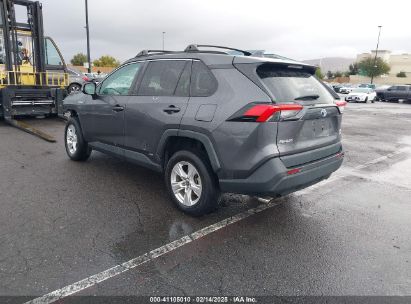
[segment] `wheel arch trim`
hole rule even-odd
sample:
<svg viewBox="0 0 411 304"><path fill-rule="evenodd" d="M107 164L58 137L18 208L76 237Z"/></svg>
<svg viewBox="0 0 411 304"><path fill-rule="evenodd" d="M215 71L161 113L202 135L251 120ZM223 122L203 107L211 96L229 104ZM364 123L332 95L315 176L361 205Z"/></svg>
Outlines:
<svg viewBox="0 0 411 304"><path fill-rule="evenodd" d="M175 137L188 138L197 140L202 143L205 148L214 172L216 172L221 169L221 166L218 157L211 140L208 136L202 133L194 131L188 130L169 129L165 131L160 139L156 152L156 157L160 160L162 159L162 155L164 154L167 142L170 137Z"/></svg>

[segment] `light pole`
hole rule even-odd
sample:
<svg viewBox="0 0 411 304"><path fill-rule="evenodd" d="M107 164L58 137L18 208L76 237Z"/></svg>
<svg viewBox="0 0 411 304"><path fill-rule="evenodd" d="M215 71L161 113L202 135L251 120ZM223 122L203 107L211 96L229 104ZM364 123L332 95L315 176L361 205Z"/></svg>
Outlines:
<svg viewBox="0 0 411 304"><path fill-rule="evenodd" d="M166 32L163 31L162 34L162 49L164 52L165 48L165 36Z"/></svg>
<svg viewBox="0 0 411 304"><path fill-rule="evenodd" d="M87 43L87 53L88 69L88 73L91 73L91 67L90 50L90 41L89 28L88 11L88 0L85 0L85 4L86 20L86 25Z"/></svg>
<svg viewBox="0 0 411 304"><path fill-rule="evenodd" d="M376 67L376 62L378 53L379 43L381 31L382 26L380 25L377 27L379 28L379 32L378 34L376 50L374 59L373 68L373 72L371 76L371 84L373 84L374 74Z"/></svg>

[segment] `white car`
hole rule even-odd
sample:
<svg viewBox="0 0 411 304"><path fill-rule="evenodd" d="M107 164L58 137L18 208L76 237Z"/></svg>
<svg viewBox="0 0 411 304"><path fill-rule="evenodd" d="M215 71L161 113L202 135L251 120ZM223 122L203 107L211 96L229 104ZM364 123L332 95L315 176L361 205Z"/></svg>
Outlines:
<svg viewBox="0 0 411 304"><path fill-rule="evenodd" d="M369 101L373 103L376 99L376 93L373 89L369 88L352 88L351 92L344 99L348 102L362 102L366 103Z"/></svg>
<svg viewBox="0 0 411 304"><path fill-rule="evenodd" d="M344 94L348 94L355 88L352 85L348 84L346 85L342 85L344 86L340 88L339 93Z"/></svg>

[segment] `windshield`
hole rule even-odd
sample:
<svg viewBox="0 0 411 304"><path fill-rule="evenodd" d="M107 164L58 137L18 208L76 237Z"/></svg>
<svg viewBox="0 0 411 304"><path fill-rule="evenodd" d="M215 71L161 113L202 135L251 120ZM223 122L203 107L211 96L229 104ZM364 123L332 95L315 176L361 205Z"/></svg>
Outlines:
<svg viewBox="0 0 411 304"><path fill-rule="evenodd" d="M368 93L370 90L367 88L354 88L352 91L352 93Z"/></svg>
<svg viewBox="0 0 411 304"><path fill-rule="evenodd" d="M285 103L296 102L304 104L316 104L333 103L334 100L332 96L322 84L312 75L307 71L291 69L268 64L257 67L257 74L272 94L276 103Z"/></svg>

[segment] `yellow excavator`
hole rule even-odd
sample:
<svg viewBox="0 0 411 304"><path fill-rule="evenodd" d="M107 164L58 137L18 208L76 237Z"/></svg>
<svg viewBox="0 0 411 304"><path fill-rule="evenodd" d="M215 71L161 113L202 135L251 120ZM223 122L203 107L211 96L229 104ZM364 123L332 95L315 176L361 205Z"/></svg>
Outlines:
<svg viewBox="0 0 411 304"><path fill-rule="evenodd" d="M67 94L68 79L67 68L61 53L53 40L49 37L44 36L42 13L42 5L38 1L18 0L0 0L0 117L7 123L18 128L51 142L55 141L53 137L30 126L21 119L28 116L55 116L62 115L62 103Z"/></svg>

